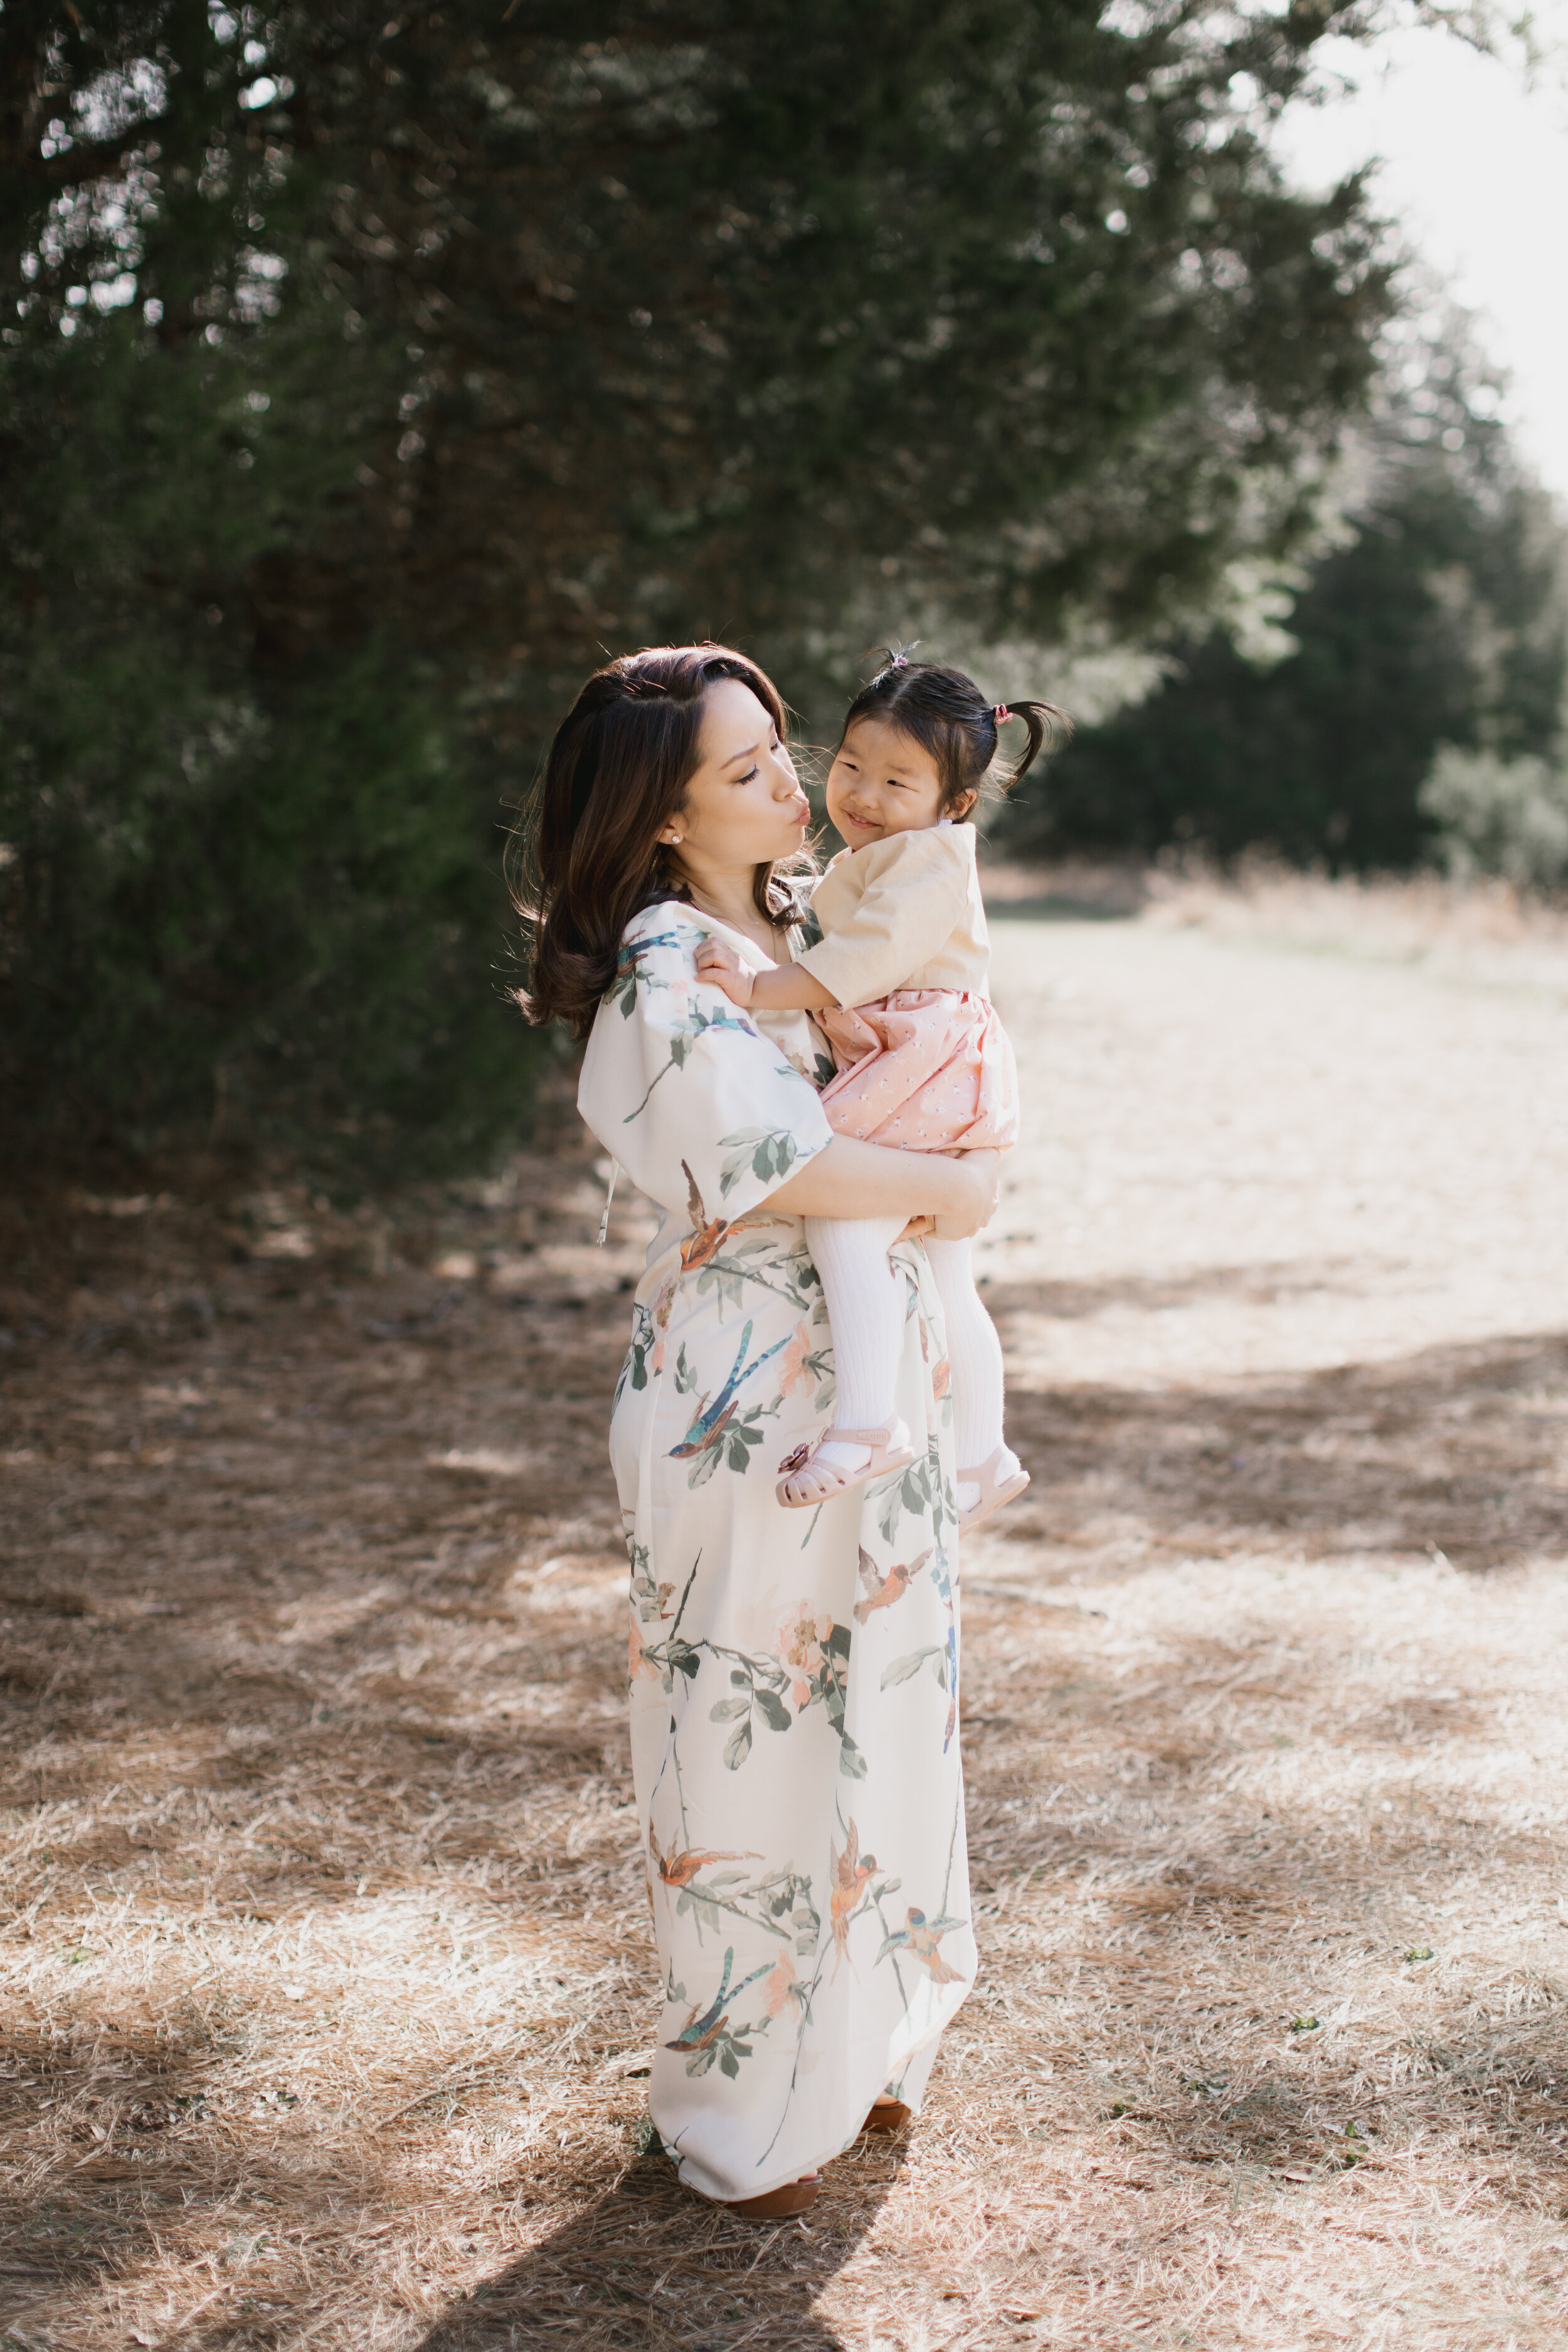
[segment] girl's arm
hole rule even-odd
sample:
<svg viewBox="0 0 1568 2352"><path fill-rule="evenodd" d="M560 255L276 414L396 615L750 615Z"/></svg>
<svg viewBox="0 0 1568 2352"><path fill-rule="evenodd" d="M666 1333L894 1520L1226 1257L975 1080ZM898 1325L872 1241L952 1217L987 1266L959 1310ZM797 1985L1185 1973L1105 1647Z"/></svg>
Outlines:
<svg viewBox="0 0 1568 2352"><path fill-rule="evenodd" d="M829 990L799 964L784 964L767 971L752 971L742 963L735 950L710 936L698 950L695 961L699 975L718 984L733 1003L762 1010L819 1010L836 1006L838 1001Z"/></svg>
<svg viewBox="0 0 1568 2352"><path fill-rule="evenodd" d="M980 1230L993 1215L998 1200L1000 1152L972 1150L952 1157L940 1153L907 1151L837 1135L812 1160L770 1194L770 1204L791 1215L857 1219L875 1216L934 1217L938 1238L962 1240Z"/></svg>

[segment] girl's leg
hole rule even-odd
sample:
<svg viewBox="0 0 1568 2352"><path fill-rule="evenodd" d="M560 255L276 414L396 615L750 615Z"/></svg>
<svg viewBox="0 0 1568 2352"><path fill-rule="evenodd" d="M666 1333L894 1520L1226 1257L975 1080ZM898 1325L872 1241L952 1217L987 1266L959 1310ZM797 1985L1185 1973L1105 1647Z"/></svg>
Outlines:
<svg viewBox="0 0 1568 2352"><path fill-rule="evenodd" d="M807 1249L821 1278L828 1312L836 1372L835 1423L842 1428L889 1427L895 1417L895 1393L904 1321L904 1290L889 1264L888 1252L904 1228L905 1218L826 1219L805 1219ZM869 1457L868 1448L832 1443L819 1448L819 1457L831 1467L847 1470L861 1468Z"/></svg>
<svg viewBox="0 0 1568 2352"><path fill-rule="evenodd" d="M1004 1369L999 1339L973 1284L970 1242L930 1239L925 1244L942 1304L954 1405L956 1461L960 1478L957 1498L960 1509L971 1509L979 1498L980 1488L962 1473L983 1467L1004 1437ZM1015 1475L1019 1465L1006 1450L997 1468L1002 1478Z"/></svg>

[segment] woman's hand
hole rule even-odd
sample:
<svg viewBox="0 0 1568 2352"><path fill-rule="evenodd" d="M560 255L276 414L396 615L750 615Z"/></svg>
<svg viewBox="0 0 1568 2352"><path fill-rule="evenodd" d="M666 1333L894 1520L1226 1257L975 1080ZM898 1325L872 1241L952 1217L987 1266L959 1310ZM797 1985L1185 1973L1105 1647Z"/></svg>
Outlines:
<svg viewBox="0 0 1568 2352"><path fill-rule="evenodd" d="M972 1196L968 1202L935 1217L934 1225L935 1237L943 1240L968 1239L988 1223L995 1211L999 1197L1000 1151L993 1150L974 1150L955 1156L955 1173L961 1173Z"/></svg>
<svg viewBox="0 0 1568 2352"><path fill-rule="evenodd" d="M733 1003L745 1007L751 1003L755 975L742 962L737 951L726 943L709 935L698 949L695 960L698 975L717 984Z"/></svg>

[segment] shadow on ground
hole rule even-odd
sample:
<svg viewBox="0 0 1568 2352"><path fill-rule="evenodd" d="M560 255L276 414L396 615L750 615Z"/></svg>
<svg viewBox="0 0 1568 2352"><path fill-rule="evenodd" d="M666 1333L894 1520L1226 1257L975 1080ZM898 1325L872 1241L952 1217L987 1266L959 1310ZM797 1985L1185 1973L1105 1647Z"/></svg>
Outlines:
<svg viewBox="0 0 1568 2352"><path fill-rule="evenodd" d="M1008 1433L1037 1482L1037 1493L997 1528L1006 1541L1049 1539L1092 1550L1108 1531L1138 1528L1142 1541L1196 1555L1285 1549L1305 1559L1440 1553L1464 1569L1489 1569L1568 1549L1568 1501L1560 1464L1568 1413L1568 1334L1524 1334L1424 1350L1401 1360L1212 1385L1173 1382L1144 1390L1086 1383L1009 1388ZM1003 1317L1048 1311L1023 1286L991 1294Z"/></svg>
<svg viewBox="0 0 1568 2352"><path fill-rule="evenodd" d="M668 2160L656 2149L639 2158L609 2191L485 2281L420 2340L418 2352L495 2352L566 2338L587 2352L713 2352L742 2342L763 2352L844 2352L841 2335L811 2309L868 2233L897 2176L899 2151L865 2143L832 2167L823 2198L808 2215L784 2224L749 2224L707 2208L679 2187Z"/></svg>

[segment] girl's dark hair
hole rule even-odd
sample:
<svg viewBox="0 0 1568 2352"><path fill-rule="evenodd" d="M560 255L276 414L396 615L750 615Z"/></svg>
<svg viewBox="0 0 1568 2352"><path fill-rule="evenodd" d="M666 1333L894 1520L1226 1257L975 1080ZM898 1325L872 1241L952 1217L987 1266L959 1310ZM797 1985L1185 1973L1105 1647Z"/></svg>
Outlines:
<svg viewBox="0 0 1568 2352"><path fill-rule="evenodd" d="M587 680L556 733L541 779L530 799L517 836L521 870L514 882L514 902L532 929L528 986L517 999L534 1024L564 1018L577 1037L584 1036L614 977L621 939L629 922L647 905L688 896L658 835L682 805L697 765L707 688L720 679L735 678L751 688L784 737L787 714L775 687L757 666L733 649L710 644L650 648L615 659ZM790 868L760 864L752 886L757 910L772 922L799 911Z"/></svg>
<svg viewBox="0 0 1568 2352"><path fill-rule="evenodd" d="M1017 784L1048 743L1071 732L1071 722L1058 708L1037 698L992 706L968 674L946 666L911 662L905 654L888 652L883 666L856 697L846 716L839 744L856 720L872 718L892 726L925 749L938 764L943 811L955 807L967 793L980 797L999 748L999 723L1011 717L1022 719L1028 729L1028 743L1019 762L996 782L1003 793Z"/></svg>

